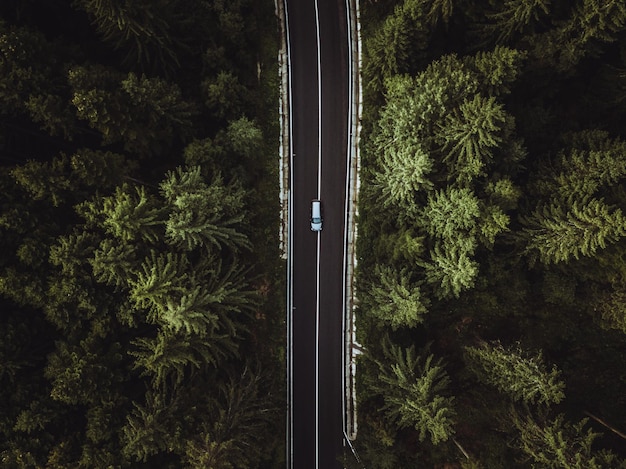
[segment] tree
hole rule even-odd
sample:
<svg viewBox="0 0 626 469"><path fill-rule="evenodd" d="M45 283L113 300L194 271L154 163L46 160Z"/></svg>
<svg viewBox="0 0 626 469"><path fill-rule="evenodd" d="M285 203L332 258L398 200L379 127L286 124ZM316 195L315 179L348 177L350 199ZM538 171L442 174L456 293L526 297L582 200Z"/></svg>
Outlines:
<svg viewBox="0 0 626 469"><path fill-rule="evenodd" d="M514 346L504 348L500 343L489 344L484 343L477 347L465 347L465 353L466 361L470 369L480 381L495 387L500 391L509 395L513 400L531 404L557 404L564 399L564 384L560 379L561 372L553 366L550 371L545 364L541 352L529 353L523 350L519 343Z"/></svg>
<svg viewBox="0 0 626 469"><path fill-rule="evenodd" d="M605 451L593 454L592 449L593 442L601 435L585 428L588 419L584 419L577 423L573 424L565 420L562 414L553 419L541 419L536 420L531 416L521 416L512 412L512 421L519 433L519 438L515 443L525 455L540 467L550 469L601 469L620 466L614 454Z"/></svg>
<svg viewBox="0 0 626 469"><path fill-rule="evenodd" d="M189 251L200 245L209 249L224 246L234 251L244 248L249 248L250 244L246 236L238 230L246 216L243 206L244 191L236 180L226 185L220 175L216 175L208 185L202 178L199 165L186 169L179 168L175 171L168 172L165 179L160 185L161 193L170 207L170 213L165 225L167 240L173 245Z"/></svg>
<svg viewBox="0 0 626 469"><path fill-rule="evenodd" d="M378 267L375 279L367 295L368 314L384 324L388 324L395 330L401 327L414 327L423 321L423 317L427 312L430 301L421 292L419 285L410 281L409 274L405 269L400 271L387 267Z"/></svg>
<svg viewBox="0 0 626 469"><path fill-rule="evenodd" d="M620 139L610 139L608 132L597 130L588 130L564 136L565 144L563 148L559 149L553 164L543 166L533 186L543 195L555 196L562 200L569 202L584 197L592 197L604 189L615 184L626 176L626 162L623 157L626 147L626 143Z"/></svg>
<svg viewBox="0 0 626 469"><path fill-rule="evenodd" d="M164 209L159 204L155 197L150 194L144 186L132 186L124 183L121 187L117 187L114 194L99 201L102 205L96 208L102 218L102 224L106 231L120 241L126 243L141 240L147 243L155 243L160 236L161 228L164 224Z"/></svg>
<svg viewBox="0 0 626 469"><path fill-rule="evenodd" d="M479 200L471 190L466 188L459 189L449 186L444 189L429 194L426 205L423 209L420 218L419 223L431 237L451 241L463 237L472 237L480 214Z"/></svg>
<svg viewBox="0 0 626 469"><path fill-rule="evenodd" d="M69 83L73 93L72 102L79 118L88 122L90 126L102 134L103 144L107 145L122 142L126 150L144 156L160 153L169 148L175 139L185 140L193 133L192 120L197 111L193 104L184 100L179 87L160 78L149 78L144 75L138 76L131 72L126 75L102 66L74 66L68 72Z"/></svg>
<svg viewBox="0 0 626 469"><path fill-rule="evenodd" d="M445 121L437 126L436 135L437 140L441 143L443 151L447 153L445 159L450 168L450 173L457 176L461 182L468 182L475 178L484 174L485 161L493 158L493 149L497 148L502 141L501 131L507 118L502 106L496 102L494 97L484 98L478 94L470 100L463 101L459 108L446 116Z"/></svg>
<svg viewBox="0 0 626 469"><path fill-rule="evenodd" d="M479 268L478 263L471 258L475 248L475 242L473 238L467 238L456 244L436 243L430 254L431 260L418 263L424 268L426 281L434 287L435 295L440 299L446 299L459 296L462 291L473 288Z"/></svg>
<svg viewBox="0 0 626 469"><path fill-rule="evenodd" d="M166 396L162 393L147 391L144 405L133 402L134 408L127 416L127 421L122 429L123 455L130 460L146 462L152 456L161 452L172 452L181 444L180 439L182 421L178 418L182 403L178 401L177 396Z"/></svg>
<svg viewBox="0 0 626 469"><path fill-rule="evenodd" d="M430 156L421 148L410 141L405 141L403 148L389 148L382 154L382 170L375 175L375 183L380 189L382 205L388 207L396 205L404 209L410 214L414 214L417 210L416 199L418 191L431 189L433 185L428 176L433 169L433 162Z"/></svg>
<svg viewBox="0 0 626 469"><path fill-rule="evenodd" d="M433 355L424 350L420 355L416 354L415 345L405 349L394 344L388 338L383 343L384 361L375 360L378 366L378 373L379 382L372 388L383 397L385 403L383 409L388 419L394 422L401 428L412 427L418 431L419 441L424 441L428 435L434 445L449 439L454 432L454 420L453 397L447 397L443 395L450 381L440 359L436 360Z"/></svg>
<svg viewBox="0 0 626 469"><path fill-rule="evenodd" d="M509 40L517 33L521 33L533 23L537 23L541 17L548 15L550 12L550 0L507 0L497 5L499 9L487 15L489 23L486 27L486 32L497 37L498 42L505 42Z"/></svg>
<svg viewBox="0 0 626 469"><path fill-rule="evenodd" d="M237 76L228 71L220 71L215 77L206 79L202 82L201 87L204 98L204 105L211 111L212 115L218 119L229 120L236 118L242 114L248 101L249 92L245 86L241 84Z"/></svg>
<svg viewBox="0 0 626 469"><path fill-rule="evenodd" d="M185 459L192 468L233 469L241 467L251 467L258 462L264 451L263 443L267 436L262 432L272 423L272 414L275 410L271 397L263 394L260 388L261 379L260 371L252 371L246 366L239 375L232 373L219 387L219 394L208 405L207 418L202 421L200 432L185 442Z"/></svg>
<svg viewBox="0 0 626 469"><path fill-rule="evenodd" d="M181 27L183 22L176 1L159 0L155 3L143 0L139 2L127 1L118 2L110 0L74 0L74 5L87 13L104 41L112 45L114 49L123 51L125 65L132 67L138 66L143 70L170 72L180 66L177 50L183 47L183 40L175 35Z"/></svg>
<svg viewBox="0 0 626 469"><path fill-rule="evenodd" d="M529 215L520 218L523 225L523 235L527 243L525 250L532 260L538 257L540 261L546 264L568 261L573 258L578 259L582 256L591 256L600 248L605 248L607 243L614 242L626 234L626 220L623 215L621 209L609 206L600 199L593 199L586 201L576 201L569 207L564 207L561 203L555 202L539 207Z"/></svg>
<svg viewBox="0 0 626 469"><path fill-rule="evenodd" d="M364 73L366 85L366 91L374 94L383 93L386 81L396 75L416 72L421 61L424 57L424 52L429 43L433 28L440 18L447 20L451 13L450 1L438 1L428 2L420 0L404 0L396 5L393 11L364 43L364 54L367 58L364 62Z"/></svg>

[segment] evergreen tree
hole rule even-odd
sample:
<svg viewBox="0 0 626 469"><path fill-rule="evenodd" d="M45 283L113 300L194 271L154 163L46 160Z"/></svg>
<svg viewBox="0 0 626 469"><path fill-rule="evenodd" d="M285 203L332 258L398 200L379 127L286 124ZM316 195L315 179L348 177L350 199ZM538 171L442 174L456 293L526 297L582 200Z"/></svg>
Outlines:
<svg viewBox="0 0 626 469"><path fill-rule="evenodd" d="M381 93L386 80L393 76L409 72L414 66L416 59L420 57L420 49L424 48L428 42L428 25L423 3L417 0L405 0L397 5L392 15L388 16L377 31L365 44L365 54L367 58L365 64L364 75L369 78L366 82L369 90L373 93Z"/></svg>
<svg viewBox="0 0 626 469"><path fill-rule="evenodd" d="M449 186L444 189L429 194L427 202L421 214L419 223L431 237L452 241L461 237L472 238L480 213L479 200L471 190L465 188L459 189Z"/></svg>
<svg viewBox="0 0 626 469"><path fill-rule="evenodd" d="M73 0L74 5L88 14L103 40L124 53L124 63L129 67L140 66L142 70L157 70L172 71L180 66L179 59L177 52L183 45L180 37L175 37L176 29L182 28L183 20L177 7L180 2L164 0L159 0L155 3L143 0L139 2L125 1L120 2L109 0Z"/></svg>
<svg viewBox="0 0 626 469"><path fill-rule="evenodd" d="M479 51L475 55L464 57L464 62L468 68L472 70L476 75L482 95L492 97L499 97L507 95L511 93L511 87L518 79L522 73L523 67L527 58L527 52L498 45L493 50L485 51ZM526 0L521 1L523 4Z"/></svg>
<svg viewBox="0 0 626 469"><path fill-rule="evenodd" d="M147 156L162 152L171 146L175 138L184 140L192 134L192 119L196 112L194 105L184 100L179 87L160 78L150 78L129 73L126 75L101 66L82 67L76 66L68 71L69 83L73 93L72 102L79 118L88 122L90 126L102 134L103 144L107 145L123 141L125 149L141 156Z"/></svg>
<svg viewBox="0 0 626 469"><path fill-rule="evenodd" d="M626 221L620 209L611 207L599 199L592 199L587 201L575 201L569 209L557 202L553 202L538 208L528 216L521 217L524 237L527 243L525 251L533 261L538 257L540 261L546 264L568 261L573 258L578 259L582 256L591 256L599 249L604 249L608 243L616 241L626 233Z"/></svg>
<svg viewBox="0 0 626 469"><path fill-rule="evenodd" d="M626 160L622 157L626 151L626 142L619 139L610 139L608 132L597 130L588 130L567 135L566 146L559 150L552 166L542 167L534 186L541 194L553 195L565 201L571 201L585 197L592 197L604 188L614 185L626 175Z"/></svg>
<svg viewBox="0 0 626 469"><path fill-rule="evenodd" d="M140 337L132 341L134 348L128 353L135 358L133 367L141 372L142 376L149 376L153 388L160 393L179 385L195 370L206 370L208 366L216 367L227 358L231 358L236 355L237 345L233 338L226 335L201 335L163 330L157 333L155 337Z"/></svg>
<svg viewBox="0 0 626 469"><path fill-rule="evenodd" d="M419 440L423 441L428 435L433 445L448 440L454 432L454 420L453 398L443 396L450 381L440 359L436 360L433 355L424 350L422 354L417 355L414 346L405 349L392 343L388 339L382 343L385 356L384 361L377 361L379 382L374 385L373 390L383 396L385 404L383 408L388 419L394 422L399 428L414 427L418 432Z"/></svg>
<svg viewBox="0 0 626 469"><path fill-rule="evenodd" d="M564 384L560 379L561 372L554 367L550 370L546 367L541 351L533 354L523 351L519 343L515 346L505 348L500 343L490 344L484 343L479 347L465 347L465 353L466 359L469 367L479 380L494 387L507 394L515 401L536 404L558 404L564 397Z"/></svg>
<svg viewBox="0 0 626 469"><path fill-rule="evenodd" d="M164 224L164 209L160 207L158 201L142 186L132 186L126 184L116 188L114 195L101 199L101 207L96 208L103 218L102 223L106 231L122 242L132 242L136 240L141 240L148 243L154 243L159 239L161 228Z"/></svg>
<svg viewBox="0 0 626 469"><path fill-rule="evenodd" d="M533 23L537 24L539 20L550 13L550 0L506 0L497 5L497 10L487 15L489 22L485 29L491 35L497 36L498 42L505 42L509 40L517 33L521 33Z"/></svg>
<svg viewBox="0 0 626 469"><path fill-rule="evenodd" d="M220 385L218 398L209 403L208 418L204 419L199 433L185 442L185 459L192 468L234 469L240 467L255 467L264 451L262 444L266 437L262 432L271 423L271 416L274 409L270 399L260 391L261 376L259 372L252 372L246 366L240 376L232 376Z"/></svg>
<svg viewBox="0 0 626 469"><path fill-rule="evenodd" d="M181 444L180 440L182 421L178 418L181 405L176 396L166 396L161 393L147 392L145 405L134 402L134 408L127 416L127 421L122 430L123 455L129 460L147 462L150 457L162 452L173 452Z"/></svg>
<svg viewBox="0 0 626 469"><path fill-rule="evenodd" d="M501 105L496 102L494 97L484 98L477 94L470 100L464 101L458 109L447 115L445 121L440 124L436 131L436 138L441 144L444 152L448 152L445 159L450 168L450 172L462 182L468 182L475 178L484 174L485 161L493 158L493 149L498 147L502 140L500 134L506 119L506 115Z"/></svg>
<svg viewBox="0 0 626 469"><path fill-rule="evenodd" d="M162 195L172 208L166 224L166 235L169 243L187 250L191 250L198 246L204 246L208 248L224 246L234 250L251 247L247 237L238 230L245 218L243 207L244 189L235 181L227 186L218 174L208 185L202 178L199 165L186 169L179 168L175 171L169 172L160 186Z"/></svg>
<svg viewBox="0 0 626 469"><path fill-rule="evenodd" d="M551 469L606 469L614 467L623 467L611 452L592 453L592 444L601 435L585 428L587 418L575 424L566 421L562 414L553 419L535 419L530 416L520 416L513 412L512 421L519 433L519 438L515 443L525 455L539 467Z"/></svg>
<svg viewBox="0 0 626 469"><path fill-rule="evenodd" d="M240 83L238 77L231 72L227 71L220 71L215 77L206 79L202 82L201 87L204 98L204 105L211 111L211 115L218 119L227 120L235 119L243 113L245 108L248 103L248 91L246 87Z"/></svg>
<svg viewBox="0 0 626 469"><path fill-rule="evenodd" d="M380 189L382 205L387 207L398 206L404 209L410 214L415 214L417 210L416 199L418 191L432 188L432 182L427 178L433 167L433 161L426 152L417 145L413 145L408 141L404 141L405 145L396 151L392 148L385 151L382 157L382 170L375 175L375 183Z"/></svg>
<svg viewBox="0 0 626 469"><path fill-rule="evenodd" d="M475 241L471 238L467 238L456 244L436 243L430 254L431 260L419 262L424 269L426 281L434 287L435 295L440 299L458 298L461 292L473 287L479 270L478 263L470 257L473 253L475 248Z"/></svg>
<svg viewBox="0 0 626 469"><path fill-rule="evenodd" d="M389 324L393 330L403 327L414 327L423 321L423 317L428 311L429 301L422 293L418 284L412 284L409 277L409 273L405 270L398 271L388 267L381 267L377 269L374 283L369 290L366 297L367 310L368 314L384 324Z"/></svg>

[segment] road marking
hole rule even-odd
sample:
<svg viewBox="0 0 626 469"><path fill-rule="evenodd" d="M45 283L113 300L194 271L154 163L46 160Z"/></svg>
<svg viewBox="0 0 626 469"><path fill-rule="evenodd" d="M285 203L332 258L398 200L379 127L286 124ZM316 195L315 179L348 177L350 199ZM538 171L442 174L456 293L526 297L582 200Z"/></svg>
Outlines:
<svg viewBox="0 0 626 469"><path fill-rule="evenodd" d="M316 448L315 465L316 469L319 469L319 331L320 309L320 246L321 232L317 232L317 257L316 304L316 346L315 357L316 405L315 444ZM318 90L318 188L317 200L321 200L321 183L322 148L322 100L321 95L322 91L321 68L320 36L319 13L318 0L315 0L316 42L317 40L317 68Z"/></svg>
<svg viewBox="0 0 626 469"><path fill-rule="evenodd" d="M293 211L293 192L289 186L288 190L288 197L287 256L288 260L287 273L287 351L286 358L288 388L287 435L288 440L286 449L289 468L293 469L293 364L292 360L293 332L293 265L292 252L293 242L292 237ZM288 95L289 103L289 146L290 144L289 181L290 185L293 183L293 156L294 158L292 128L293 130L292 87L291 50L289 24L287 0L283 0L284 7L287 49L287 62L289 86L289 91Z"/></svg>
<svg viewBox="0 0 626 469"><path fill-rule="evenodd" d="M349 194L350 186L351 164L351 158L352 106L352 51L351 32L350 9L349 0L346 0L346 17L347 27L346 34L348 41L347 47L348 59L348 81L349 87L348 91L347 128L346 170L345 193L344 218L344 230L343 235L344 239L343 254L343 270L342 274L343 282L342 311L342 381L342 425L344 432L346 436L346 346L346 314L351 314L351 311L347 311L346 305L347 299L347 287L346 283L347 273L347 249L349 222L350 198Z"/></svg>

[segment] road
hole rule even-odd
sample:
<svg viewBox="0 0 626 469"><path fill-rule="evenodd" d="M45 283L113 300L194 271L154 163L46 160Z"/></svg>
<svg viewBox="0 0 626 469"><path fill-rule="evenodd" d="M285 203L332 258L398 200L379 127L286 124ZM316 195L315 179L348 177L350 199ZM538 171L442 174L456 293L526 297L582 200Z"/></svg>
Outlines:
<svg viewBox="0 0 626 469"><path fill-rule="evenodd" d="M290 233L291 303L292 309L290 346L291 401L288 433L290 438L289 467L297 469L330 469L343 467L339 460L344 449L343 321L345 300L345 243L349 95L348 44L346 0L285 0L290 66L291 101L291 150L293 154L290 175ZM311 232L309 221L310 203L313 198L322 199L325 226L320 234Z"/></svg>

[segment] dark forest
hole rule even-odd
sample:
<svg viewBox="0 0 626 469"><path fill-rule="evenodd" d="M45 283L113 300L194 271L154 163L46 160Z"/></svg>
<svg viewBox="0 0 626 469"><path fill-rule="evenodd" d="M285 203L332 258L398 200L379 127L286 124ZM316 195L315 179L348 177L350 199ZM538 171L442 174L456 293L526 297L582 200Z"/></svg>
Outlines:
<svg viewBox="0 0 626 469"><path fill-rule="evenodd" d="M244 0L3 0L0 5L0 364L0 466L4 468L200 468L279 467L284 459L283 272L277 240L279 221L278 182L278 30L273 3Z"/></svg>
<svg viewBox="0 0 626 469"><path fill-rule="evenodd" d="M356 447L367 468L626 468L626 188L626 5L625 1L570 0L365 0L361 2L364 101L359 235L357 335L365 351L358 361L359 432Z"/></svg>

